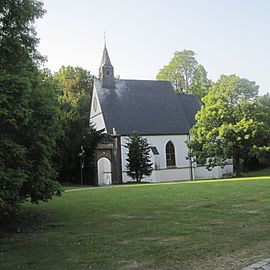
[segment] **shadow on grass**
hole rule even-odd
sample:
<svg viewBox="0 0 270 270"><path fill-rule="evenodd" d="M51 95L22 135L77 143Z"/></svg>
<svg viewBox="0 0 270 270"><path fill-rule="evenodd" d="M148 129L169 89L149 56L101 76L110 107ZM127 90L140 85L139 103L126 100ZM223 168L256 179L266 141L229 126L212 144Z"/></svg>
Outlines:
<svg viewBox="0 0 270 270"><path fill-rule="evenodd" d="M21 208L21 209L12 215L2 215L0 219L0 234L14 233L31 232L36 230L37 229L44 223L48 220L48 215L42 211L32 208Z"/></svg>

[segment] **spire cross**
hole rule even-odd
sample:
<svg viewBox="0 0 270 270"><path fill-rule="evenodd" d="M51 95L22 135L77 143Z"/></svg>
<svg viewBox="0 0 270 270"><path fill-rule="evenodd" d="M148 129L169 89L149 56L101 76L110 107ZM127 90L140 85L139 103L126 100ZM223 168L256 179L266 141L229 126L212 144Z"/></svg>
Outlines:
<svg viewBox="0 0 270 270"><path fill-rule="evenodd" d="M106 46L106 31L104 31L104 43Z"/></svg>

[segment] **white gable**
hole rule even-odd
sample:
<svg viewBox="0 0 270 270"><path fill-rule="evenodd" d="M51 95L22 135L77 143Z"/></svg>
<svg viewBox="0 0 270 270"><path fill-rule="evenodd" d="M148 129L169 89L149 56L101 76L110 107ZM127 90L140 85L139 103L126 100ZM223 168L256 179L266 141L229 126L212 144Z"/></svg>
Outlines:
<svg viewBox="0 0 270 270"><path fill-rule="evenodd" d="M98 130L105 129L105 132L107 132L102 110L100 104L95 85L94 83L93 90L91 104L90 118L90 122L95 125L96 129Z"/></svg>

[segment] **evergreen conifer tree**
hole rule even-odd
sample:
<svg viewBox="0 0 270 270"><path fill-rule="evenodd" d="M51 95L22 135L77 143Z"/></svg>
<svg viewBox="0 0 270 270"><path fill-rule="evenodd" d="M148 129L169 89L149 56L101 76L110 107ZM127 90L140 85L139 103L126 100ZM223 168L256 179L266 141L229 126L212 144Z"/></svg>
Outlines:
<svg viewBox="0 0 270 270"><path fill-rule="evenodd" d="M152 165L153 165L150 160L150 150L151 148L147 141L147 139L140 136L138 132L133 132L130 136L125 146L128 150L127 167L127 174L131 177L138 182L142 182L141 181L144 176L149 176L151 175L153 170Z"/></svg>

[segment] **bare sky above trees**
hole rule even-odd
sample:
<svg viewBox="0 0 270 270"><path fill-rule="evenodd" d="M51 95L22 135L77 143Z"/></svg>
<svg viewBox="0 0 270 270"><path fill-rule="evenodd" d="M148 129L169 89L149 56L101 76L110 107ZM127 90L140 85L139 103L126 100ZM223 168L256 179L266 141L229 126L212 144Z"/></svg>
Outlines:
<svg viewBox="0 0 270 270"><path fill-rule="evenodd" d="M115 74L124 79L155 79L159 69L168 63L174 52L189 49L197 53L197 61L206 68L210 79L215 80L222 74L235 74L257 82L260 87L260 95L270 91L269 71L270 67L270 1L266 0L257 1L253 0L163 0L90 0L44 0L44 4L47 14L37 22L37 30L40 41L39 50L49 59L45 66L55 71L62 65L80 66L97 75L104 43L104 31L106 31L107 45L112 63L115 68Z"/></svg>

